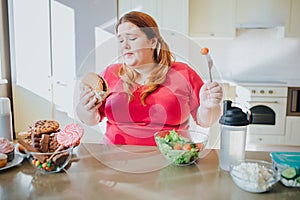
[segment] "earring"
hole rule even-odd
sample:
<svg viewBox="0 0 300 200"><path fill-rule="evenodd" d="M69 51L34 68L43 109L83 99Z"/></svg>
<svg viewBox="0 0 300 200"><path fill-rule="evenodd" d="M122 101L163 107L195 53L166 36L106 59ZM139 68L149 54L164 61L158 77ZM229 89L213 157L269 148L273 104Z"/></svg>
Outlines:
<svg viewBox="0 0 300 200"><path fill-rule="evenodd" d="M157 57L158 56L160 52L161 45L158 41L156 49L157 53Z"/></svg>

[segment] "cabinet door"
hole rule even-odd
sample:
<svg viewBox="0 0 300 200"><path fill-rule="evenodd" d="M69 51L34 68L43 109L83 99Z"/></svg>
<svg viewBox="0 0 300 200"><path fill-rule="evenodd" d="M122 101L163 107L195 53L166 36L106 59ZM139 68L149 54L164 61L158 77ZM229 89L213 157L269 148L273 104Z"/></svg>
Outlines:
<svg viewBox="0 0 300 200"><path fill-rule="evenodd" d="M72 114L73 112L73 101L74 83L76 79L76 68L75 45L75 10L57 1L51 1L51 33L52 41L51 39L52 51L52 69L53 75L52 79L53 87L53 102L57 109Z"/></svg>
<svg viewBox="0 0 300 200"><path fill-rule="evenodd" d="M142 11L150 15L156 19L157 21L157 11L158 1L156 0L151 1L147 0L120 0L122 1L118 1L118 13L119 17L123 16L126 13L134 10L137 11Z"/></svg>
<svg viewBox="0 0 300 200"><path fill-rule="evenodd" d="M267 0L263 1L259 0L237 0L237 8L236 23L238 27L263 27L268 27L285 26L287 21L290 9L290 0Z"/></svg>
<svg viewBox="0 0 300 200"><path fill-rule="evenodd" d="M223 1L215 0L190 0L189 11L190 11L189 16L189 24L190 22L189 32L190 36L197 37L205 36L220 37L231 37L235 36L235 6L236 0L221 0Z"/></svg>
<svg viewBox="0 0 300 200"><path fill-rule="evenodd" d="M298 0L292 0L291 2L290 17L288 23L286 32L287 36L296 37L300 38L300 1Z"/></svg>
<svg viewBox="0 0 300 200"><path fill-rule="evenodd" d="M51 73L50 41L49 18L49 0L29 0L25 1L21 0L15 0L13 1L8 1L9 5L9 29L10 35L11 57L11 62L13 74L13 82L17 85L22 87L48 100L51 100L51 85L50 81Z"/></svg>
<svg viewBox="0 0 300 200"><path fill-rule="evenodd" d="M189 10L189 1L187 0L160 0L158 5L157 16L158 19L160 24L160 28L163 29L173 30L180 33L187 35L188 33L188 26L189 20L188 22Z"/></svg>
<svg viewBox="0 0 300 200"><path fill-rule="evenodd" d="M286 143L289 145L300 145L300 134L299 129L300 131L300 117L296 116L297 117L290 116L286 118Z"/></svg>
<svg viewBox="0 0 300 200"><path fill-rule="evenodd" d="M120 17L124 14L128 12L133 10L140 11L144 12L152 16L156 21L161 29L167 29L176 31L184 34L188 34L188 10L189 0L151 0L153 1L145 0L123 0L118 2L119 8L118 12Z"/></svg>

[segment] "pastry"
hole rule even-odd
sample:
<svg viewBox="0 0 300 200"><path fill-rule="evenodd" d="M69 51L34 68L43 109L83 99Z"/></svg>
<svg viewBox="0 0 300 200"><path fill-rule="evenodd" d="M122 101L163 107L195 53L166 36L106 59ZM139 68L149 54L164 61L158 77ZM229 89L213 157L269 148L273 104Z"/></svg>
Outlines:
<svg viewBox="0 0 300 200"><path fill-rule="evenodd" d="M26 153L24 146L23 147L20 143L18 146L18 151L23 154L27 154Z"/></svg>
<svg viewBox="0 0 300 200"><path fill-rule="evenodd" d="M0 153L0 168L5 167L7 163L7 155L2 153Z"/></svg>
<svg viewBox="0 0 300 200"><path fill-rule="evenodd" d="M107 96L109 92L107 82L100 76L95 73L92 72L88 73L87 73L81 80L85 87L89 88L94 91L95 95L96 100L97 98L97 103L99 103L104 100Z"/></svg>
<svg viewBox="0 0 300 200"><path fill-rule="evenodd" d="M3 153L7 155L7 162L9 162L13 160L14 158L14 149L15 151L14 144L12 142L5 138L0 138L0 153Z"/></svg>

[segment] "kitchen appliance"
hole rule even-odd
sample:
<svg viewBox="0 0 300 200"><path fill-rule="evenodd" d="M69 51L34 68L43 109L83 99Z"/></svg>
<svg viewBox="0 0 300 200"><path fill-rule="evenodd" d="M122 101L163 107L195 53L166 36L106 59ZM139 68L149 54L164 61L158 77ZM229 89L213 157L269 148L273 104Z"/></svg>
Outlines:
<svg viewBox="0 0 300 200"><path fill-rule="evenodd" d="M288 90L288 96L287 111L287 115L290 116L300 116L300 87L289 87Z"/></svg>
<svg viewBox="0 0 300 200"><path fill-rule="evenodd" d="M248 135L247 142L250 143L278 144L283 144L285 141L286 111L287 103L287 96L288 92L287 86L283 83L243 83L239 84L236 88L236 102L243 104L249 108L251 112L252 116L252 121L248 128Z"/></svg>
<svg viewBox="0 0 300 200"><path fill-rule="evenodd" d="M0 97L0 136L9 140L12 141L13 137L12 122L12 114L11 109L10 102L9 98L5 97Z"/></svg>
<svg viewBox="0 0 300 200"><path fill-rule="evenodd" d="M231 163L236 162L240 160L245 160L245 148L246 142L247 126L250 122L250 112L245 113L241 108L232 105L232 101L226 99L223 103L223 114L218 122L221 124L221 131L220 154L220 168L226 171L229 171Z"/></svg>

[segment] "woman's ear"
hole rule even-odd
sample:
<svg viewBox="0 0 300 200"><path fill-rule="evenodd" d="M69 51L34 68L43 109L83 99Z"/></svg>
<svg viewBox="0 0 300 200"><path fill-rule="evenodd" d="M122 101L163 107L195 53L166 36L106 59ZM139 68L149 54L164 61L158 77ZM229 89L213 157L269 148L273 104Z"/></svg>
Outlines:
<svg viewBox="0 0 300 200"><path fill-rule="evenodd" d="M153 49L155 49L157 47L158 39L155 37L151 39L152 50Z"/></svg>

